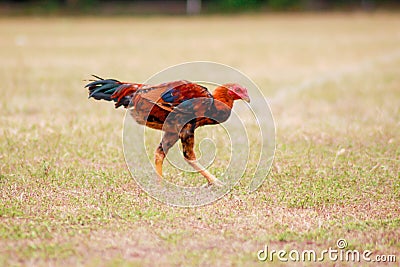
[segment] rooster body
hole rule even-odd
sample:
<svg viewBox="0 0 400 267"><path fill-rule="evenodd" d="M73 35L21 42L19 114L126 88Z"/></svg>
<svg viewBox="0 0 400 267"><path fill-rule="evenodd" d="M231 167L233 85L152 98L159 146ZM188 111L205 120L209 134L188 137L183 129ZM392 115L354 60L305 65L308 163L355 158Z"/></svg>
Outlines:
<svg viewBox="0 0 400 267"><path fill-rule="evenodd" d="M93 97L98 100L114 101L116 109L121 106L129 109L132 116L138 123L164 132L160 145L157 148L155 154L155 163L157 174L162 178L162 165L165 157L171 147L180 139L182 143L184 158L194 169L200 173L207 179L209 184L216 185L222 185L222 183L205 169L200 166L197 162L194 150L194 132L196 128L206 125L218 124L227 120L230 116L234 100L242 99L248 102L250 101L246 88L236 84L227 84L217 87L211 95L207 88L198 84L184 80L175 81L154 85L121 82L113 79L103 79L95 76L98 80L93 81L85 86L89 89L89 98Z"/></svg>

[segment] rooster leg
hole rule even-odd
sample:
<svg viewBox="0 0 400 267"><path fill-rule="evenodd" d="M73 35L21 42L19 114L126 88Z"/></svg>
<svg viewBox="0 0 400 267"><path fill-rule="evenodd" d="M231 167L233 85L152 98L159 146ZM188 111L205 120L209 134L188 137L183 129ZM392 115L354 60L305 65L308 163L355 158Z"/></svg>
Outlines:
<svg viewBox="0 0 400 267"><path fill-rule="evenodd" d="M161 141L155 152L155 161L156 171L159 177L162 178L162 167L164 159L169 150L177 141L179 139L178 134L174 133L166 132L163 136Z"/></svg>
<svg viewBox="0 0 400 267"><path fill-rule="evenodd" d="M203 167L199 164L198 164L194 151L194 130L190 129L194 127L184 127L180 134L180 138L182 143L183 149L183 154L186 161L198 172L204 176L207 180L209 185L223 186L225 184L222 182L209 172Z"/></svg>

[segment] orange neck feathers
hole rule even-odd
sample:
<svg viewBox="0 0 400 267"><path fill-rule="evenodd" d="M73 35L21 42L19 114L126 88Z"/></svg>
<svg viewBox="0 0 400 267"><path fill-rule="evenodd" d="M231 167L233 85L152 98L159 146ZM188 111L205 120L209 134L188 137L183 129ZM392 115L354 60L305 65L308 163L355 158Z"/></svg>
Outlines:
<svg viewBox="0 0 400 267"><path fill-rule="evenodd" d="M229 109L232 109L234 100L232 96L232 95L229 94L229 89L223 85L218 87L214 90L213 95L214 99L218 101L215 102L215 107L216 105L217 109L224 109L227 107L229 107Z"/></svg>

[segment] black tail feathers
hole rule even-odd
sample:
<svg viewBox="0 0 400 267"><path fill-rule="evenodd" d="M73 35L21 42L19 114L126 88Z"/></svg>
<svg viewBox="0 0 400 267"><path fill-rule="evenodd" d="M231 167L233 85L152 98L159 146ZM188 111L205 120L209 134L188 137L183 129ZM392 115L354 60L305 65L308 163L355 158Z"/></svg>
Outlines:
<svg viewBox="0 0 400 267"><path fill-rule="evenodd" d="M122 105L122 106L126 107L129 105L130 99L131 98L125 97L122 99L118 100L117 98L113 98L111 97L114 93L122 84L120 81L113 79L104 79L95 75L91 75L97 79L98 80L91 80L91 82L84 87L89 89L89 98L93 97L94 99L99 100L113 101L116 102L116 108Z"/></svg>

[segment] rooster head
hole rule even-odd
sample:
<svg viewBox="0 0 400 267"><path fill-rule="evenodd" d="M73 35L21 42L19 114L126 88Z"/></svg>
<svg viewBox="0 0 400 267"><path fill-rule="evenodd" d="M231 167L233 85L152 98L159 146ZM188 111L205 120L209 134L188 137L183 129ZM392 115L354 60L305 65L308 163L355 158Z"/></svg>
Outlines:
<svg viewBox="0 0 400 267"><path fill-rule="evenodd" d="M250 103L250 98L248 94L248 92L246 88L238 84L233 83L231 84L225 84L224 87L226 87L228 89L228 93L233 99L234 100L238 100L240 99Z"/></svg>

